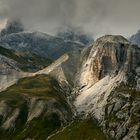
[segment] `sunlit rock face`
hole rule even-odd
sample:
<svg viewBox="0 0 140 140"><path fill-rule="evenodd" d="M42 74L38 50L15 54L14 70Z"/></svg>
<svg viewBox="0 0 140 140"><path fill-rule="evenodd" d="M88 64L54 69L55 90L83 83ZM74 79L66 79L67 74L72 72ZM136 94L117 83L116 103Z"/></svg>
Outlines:
<svg viewBox="0 0 140 140"><path fill-rule="evenodd" d="M110 35L99 38L96 42L95 42L90 52L86 61L83 65L81 71L81 76L79 81L81 85L86 85L90 83L90 82L95 83L109 74L116 74L120 71L129 72L135 70L139 62L138 58L140 54L139 52L139 48L136 46L130 45L130 44L126 39L121 36L108 36Z"/></svg>
<svg viewBox="0 0 140 140"><path fill-rule="evenodd" d="M139 109L135 109L137 104L139 104L139 85L140 78L139 74L140 64L140 49L135 45L131 45L131 43L121 36L115 36L107 35L100 38L89 48L83 51L83 53L81 56L81 67L78 72L76 81L78 89L77 96L74 104L76 106L78 113L82 113L85 117L90 115L97 119L102 127L103 125L104 132L113 138L120 139L125 139L123 140L129 139L133 137L137 139L139 134L137 132L140 126L139 123L139 119L135 119L137 123L132 123L134 117L138 118L137 114ZM132 110L136 113L132 118L130 112L127 110ZM116 122L112 122L113 119L117 120ZM121 124L123 128L120 131ZM131 131L131 130L133 130L133 135ZM133 104L132 106L129 104ZM128 123L126 126L126 122ZM111 129L114 128L114 130Z"/></svg>

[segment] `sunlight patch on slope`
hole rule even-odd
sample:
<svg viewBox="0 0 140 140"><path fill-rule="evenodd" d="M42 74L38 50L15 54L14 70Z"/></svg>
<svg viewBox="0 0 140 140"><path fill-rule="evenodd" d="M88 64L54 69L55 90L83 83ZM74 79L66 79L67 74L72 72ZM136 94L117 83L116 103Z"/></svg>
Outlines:
<svg viewBox="0 0 140 140"><path fill-rule="evenodd" d="M123 81L125 82L125 73L120 71L118 75L114 77L109 75L105 77L98 82L93 85L90 87L84 87L80 92L76 99L75 104L76 107L79 113L84 112L85 115L92 114L98 119L100 120L104 114L104 106L106 105L108 96L109 96L111 91Z"/></svg>

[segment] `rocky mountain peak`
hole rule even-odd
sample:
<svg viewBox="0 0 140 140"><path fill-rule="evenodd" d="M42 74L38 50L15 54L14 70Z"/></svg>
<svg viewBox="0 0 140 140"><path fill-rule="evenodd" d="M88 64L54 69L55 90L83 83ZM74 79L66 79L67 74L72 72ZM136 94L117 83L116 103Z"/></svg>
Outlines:
<svg viewBox="0 0 140 140"><path fill-rule="evenodd" d="M81 65L81 67L80 72L79 72L77 77L79 84L78 83L79 89L78 95L75 102L76 109L77 107L78 112L84 112L84 114L88 115L93 113L95 118L99 120L104 116L104 106L106 106L107 100L112 90L118 86L122 83L128 83L130 75L132 76L133 74L133 83L135 80L135 78L137 74L136 70L140 65L140 60L137 58L140 58L140 50L138 46L132 45L124 38L120 36L104 36L96 40L96 42L85 52L85 54L81 56L84 61Z"/></svg>
<svg viewBox="0 0 140 140"><path fill-rule="evenodd" d="M129 41L127 39L120 35L107 35L103 36L97 39L97 42L114 42L125 43L129 43Z"/></svg>
<svg viewBox="0 0 140 140"><path fill-rule="evenodd" d="M121 36L115 36L107 35L97 39L97 40L92 47L90 52L85 63L83 64L82 68L82 72L80 82L86 81L86 83L89 83L90 79L93 83L93 80L95 83L103 78L108 75L117 74L121 71L123 71L126 73L133 71L137 66L139 64L139 60L138 59L136 59L140 57L140 50L137 46L133 45L130 44L128 40Z"/></svg>

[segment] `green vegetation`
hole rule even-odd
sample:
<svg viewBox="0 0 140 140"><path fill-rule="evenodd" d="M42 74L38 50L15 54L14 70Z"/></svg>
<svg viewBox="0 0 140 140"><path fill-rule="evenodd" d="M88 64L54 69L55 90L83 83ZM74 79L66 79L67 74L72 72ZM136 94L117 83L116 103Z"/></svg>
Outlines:
<svg viewBox="0 0 140 140"><path fill-rule="evenodd" d="M10 87L5 91L1 92L0 97L0 101L3 100L5 100L10 106L17 107L21 105L28 100L26 99L29 98L35 97L39 99L45 100L49 100L53 98L54 98L59 102L61 102L60 106L66 105L64 106L67 107L67 105L66 100L64 92L63 94L61 88L56 80L51 77L47 75L43 74L44 75L37 75L33 77L29 77L20 79L16 84Z"/></svg>
<svg viewBox="0 0 140 140"><path fill-rule="evenodd" d="M0 128L0 139L5 140L20 140L30 137L28 138L32 138L35 140L45 140L47 136L59 129L61 127L62 121L58 115L57 113L53 112L47 115L46 113L47 111L48 106L47 105L48 101L54 100L56 101L54 104L54 108L59 110L64 109L71 117L71 111L69 106L67 103L65 95L61 89L61 88L56 80L51 77L47 75L36 75L38 76L24 78L19 80L16 84L8 88L7 90L0 93L0 101L5 101L7 105L11 108L7 116L8 117L16 108L20 109L20 113L16 121L14 128L11 128L7 130L5 130L1 127ZM44 113L43 111L41 115L36 118L27 123L30 100L31 99L36 97L37 101L41 101L40 100L44 102L45 108ZM4 121L2 116L0 116L0 126L3 126L2 125Z"/></svg>
<svg viewBox="0 0 140 140"><path fill-rule="evenodd" d="M0 54L5 56L16 61L17 62L20 69L27 72L34 71L38 71L36 70L42 69L52 63L52 60L50 59L45 58L33 53L29 52L16 52L13 50L7 49L0 46Z"/></svg>
<svg viewBox="0 0 140 140"><path fill-rule="evenodd" d="M52 140L107 140L107 137L105 135L97 125L94 120L90 119L86 120L84 120L74 121L71 125L66 128L61 132L57 134L51 138L49 139Z"/></svg>
<svg viewBox="0 0 140 140"><path fill-rule="evenodd" d="M60 121L54 113L52 117L51 115L51 119L45 118L37 118L33 119L29 124L28 123L26 129L24 129L24 131L19 133L18 135L14 135L14 140L19 140L24 139L28 137L28 138L32 138L36 140L45 140L47 137L48 136L52 133L59 129L61 125L61 122Z"/></svg>
<svg viewBox="0 0 140 140"><path fill-rule="evenodd" d="M55 117L51 119L48 119L47 117L43 118L44 117L40 118L36 118L32 120L32 121L25 125L26 124L21 125L20 123L20 126L16 126L16 130L6 131L2 129L0 129L0 139L3 140L23 140L27 138L30 138L36 140L45 140L47 137L48 136L53 133L57 131L61 126L61 124L60 120L57 119L59 118L55 118Z"/></svg>

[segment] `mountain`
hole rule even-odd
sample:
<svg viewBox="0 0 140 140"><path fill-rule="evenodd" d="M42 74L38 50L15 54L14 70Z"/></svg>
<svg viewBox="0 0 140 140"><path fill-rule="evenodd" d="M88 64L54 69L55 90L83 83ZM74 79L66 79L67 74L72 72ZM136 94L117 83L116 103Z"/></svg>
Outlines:
<svg viewBox="0 0 140 140"><path fill-rule="evenodd" d="M78 43L69 41L66 41L60 38L51 36L44 33L38 32L22 32L18 33L14 33L0 38L0 46L10 49L12 49L18 52L22 52L29 51L38 55L41 56L54 60L58 58L65 53L69 52L80 51L84 46Z"/></svg>
<svg viewBox="0 0 140 140"><path fill-rule="evenodd" d="M62 29L59 31L57 31L59 32L55 35L62 38L65 40L67 40L77 42L82 43L82 44L87 46L93 43L94 41L93 37L89 34L88 33L84 33L83 31L76 29L72 27L67 27L66 29Z"/></svg>
<svg viewBox="0 0 140 140"><path fill-rule="evenodd" d="M114 139L119 140L138 140L140 136L140 118L139 114L140 110L140 59L140 49L137 45L133 45L128 40L121 36L107 35L97 39L93 44L88 47L77 49L73 52L68 52L62 55L57 59L53 61L50 65L43 69L35 72L23 72L18 65L17 60L3 54L2 53L0 61L2 70L6 73L1 73L0 76L9 76L9 70L11 78L2 78L0 87L5 86L1 89L0 98L0 139L7 140L11 139L18 140L25 139L46 140L67 140L71 139L75 140L79 139L80 140L94 139L99 140L110 140ZM8 84L2 84L7 83L7 79L12 83Z"/></svg>
<svg viewBox="0 0 140 140"><path fill-rule="evenodd" d="M53 62L51 61L53 60L45 58L31 52L25 51L27 52L22 52L22 53L14 51L15 50L7 49L5 48L0 46L0 55L2 55L6 57L15 61L16 61L17 65L17 67L21 69L22 71L29 72L33 72L37 71L46 67Z"/></svg>
<svg viewBox="0 0 140 140"><path fill-rule="evenodd" d="M132 35L129 39L133 44L138 44L136 45L140 46L140 30L138 30L136 34Z"/></svg>
<svg viewBox="0 0 140 140"><path fill-rule="evenodd" d="M37 76L26 78L21 79L14 85L9 88L5 91L1 92L0 97L0 126L1 124L0 131L0 139L6 140L11 139L18 140L31 138L36 139L46 139L48 135L54 132L62 126L67 124L72 118L73 112L70 107L69 103L66 100L66 95L62 88L60 87L58 82L56 80L49 76L45 75L37 75Z"/></svg>
<svg viewBox="0 0 140 140"><path fill-rule="evenodd" d="M0 46L0 91L3 90L13 84L19 79L28 75L30 75L29 72L35 72L46 67L53 62L52 61L52 60L42 57L30 52L26 52L18 53L13 50L4 48Z"/></svg>
<svg viewBox="0 0 140 140"><path fill-rule="evenodd" d="M41 139L46 139L50 134L55 132L63 126L66 126L70 122L71 122L73 117L75 113L75 110L72 104L67 100L67 95L68 97L70 91L69 89L70 87L62 68L63 64L67 61L70 66L71 58L69 61L69 55L65 54L65 55L61 57L45 69L39 71L34 73L24 72L19 69L17 65L17 62L2 55L6 60L4 61L0 61L4 65L6 66L2 69L6 71L5 73L1 73L0 77L6 76L6 78L1 79L1 87L2 87L0 95L0 108L1 112L0 117L0 139L6 140L10 138L11 139L24 139L28 138ZM7 73L8 66L10 67ZM29 78L23 78L27 76ZM13 65L9 65L13 63Z"/></svg>
<svg viewBox="0 0 140 140"><path fill-rule="evenodd" d="M18 78L15 77L19 77L17 73L20 73L20 70L17 65L16 61L13 60L6 57L2 55L0 55L0 91L5 89L14 83L16 82L14 81Z"/></svg>
<svg viewBox="0 0 140 140"><path fill-rule="evenodd" d="M137 58L140 58L140 51L139 47L135 45L131 45L131 43L127 40L121 36L115 36L107 35L98 39L91 48L85 52L81 59L83 60L81 66L80 71L78 74L77 84L76 84L78 91L76 99L74 103L76 107L79 114L83 114L85 118L91 116L97 120L100 126L102 126L103 131L110 137L116 139L121 139L125 140L130 139L138 139L140 135L139 131L140 127L140 120L139 115L140 105L139 107L140 99L140 83L139 85L140 77L139 75L140 71L140 60Z"/></svg>

